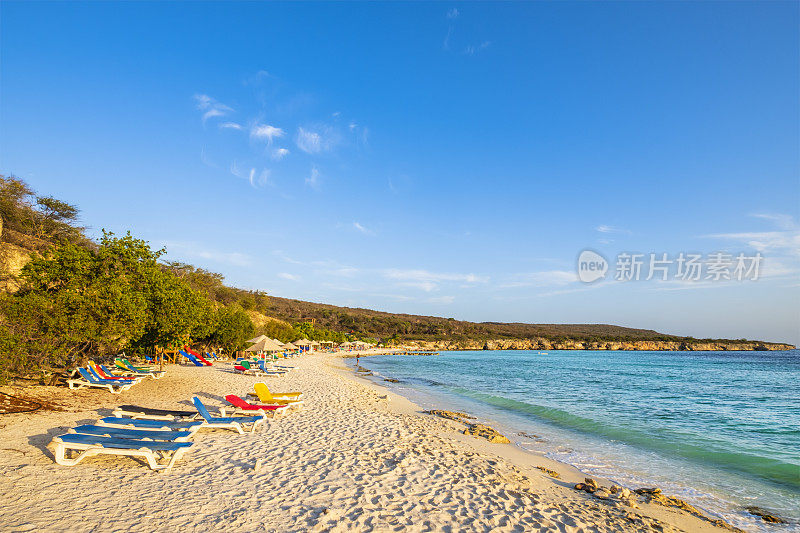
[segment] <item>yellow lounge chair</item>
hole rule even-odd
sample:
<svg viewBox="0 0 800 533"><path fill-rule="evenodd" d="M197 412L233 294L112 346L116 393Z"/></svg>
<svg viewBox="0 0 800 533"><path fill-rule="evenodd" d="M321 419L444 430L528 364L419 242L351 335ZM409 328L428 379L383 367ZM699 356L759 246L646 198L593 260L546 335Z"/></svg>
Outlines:
<svg viewBox="0 0 800 533"><path fill-rule="evenodd" d="M298 392L284 393L273 395L269 390L265 383L256 383L254 386L255 392L260 401L266 404L271 404L288 405L294 407L299 407L303 405L302 393Z"/></svg>

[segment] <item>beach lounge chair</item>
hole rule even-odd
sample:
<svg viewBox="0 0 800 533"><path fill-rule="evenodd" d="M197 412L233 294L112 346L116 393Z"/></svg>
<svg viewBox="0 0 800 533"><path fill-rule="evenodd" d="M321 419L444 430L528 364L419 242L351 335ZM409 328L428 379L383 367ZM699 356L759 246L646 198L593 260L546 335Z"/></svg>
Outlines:
<svg viewBox="0 0 800 533"><path fill-rule="evenodd" d="M265 373L270 375L276 373L283 375L289 372L289 369L275 365L271 364L267 364L267 362L263 360L259 360L257 364L261 370Z"/></svg>
<svg viewBox="0 0 800 533"><path fill-rule="evenodd" d="M127 383L136 384L139 382L139 378L130 378L110 376L106 376L105 372L99 369L99 367L91 361L88 361L86 368L96 379L101 380L115 381L121 383Z"/></svg>
<svg viewBox="0 0 800 533"><path fill-rule="evenodd" d="M195 356L195 358L205 365L208 366L212 366L212 363L204 358L204 357L197 352L185 345L183 350Z"/></svg>
<svg viewBox="0 0 800 533"><path fill-rule="evenodd" d="M159 409L130 405L122 405L115 408L112 414L116 417L122 417L139 418L157 420L166 420L170 421L183 418L191 420L200 416L196 411L182 410L171 410Z"/></svg>
<svg viewBox="0 0 800 533"><path fill-rule="evenodd" d="M304 402L300 398L299 393L287 393L283 395L283 398L278 398L271 393L265 383L256 383L254 386L255 394L262 403L267 404L275 404L286 405L294 407L301 407ZM298 396L287 396L287 394L298 394Z"/></svg>
<svg viewBox="0 0 800 533"><path fill-rule="evenodd" d="M144 355L146 361L153 363L155 362L155 360L152 356L146 355Z"/></svg>
<svg viewBox="0 0 800 533"><path fill-rule="evenodd" d="M106 380L97 378L86 369L81 367L77 369L82 378L68 378L67 383L70 389L80 389L90 387L107 388L111 393L118 394L129 389L134 385L130 382L121 382L117 380Z"/></svg>
<svg viewBox="0 0 800 533"><path fill-rule="evenodd" d="M193 436L194 432L186 430L146 430L97 425L91 425L87 424L78 426L69 430L69 433L75 433L99 436L140 440L168 441L181 442L188 441Z"/></svg>
<svg viewBox="0 0 800 533"><path fill-rule="evenodd" d="M201 367L206 366L201 362L193 355L188 353L183 350L179 350L179 353L194 364L196 366L197 366Z"/></svg>
<svg viewBox="0 0 800 533"><path fill-rule="evenodd" d="M245 425L252 424L250 432L254 432L258 426L266 419L264 414L256 416L226 417L212 417L205 406L196 395L193 399L193 403L204 420L203 427L226 429L233 429L237 431L241 434L245 433L244 428Z"/></svg>
<svg viewBox="0 0 800 533"><path fill-rule="evenodd" d="M116 376L106 371L106 369L90 360L89 360L87 366L98 379L125 381L137 384L143 379L142 377L128 376Z"/></svg>
<svg viewBox="0 0 800 533"><path fill-rule="evenodd" d="M128 418L111 416L100 419L96 424L101 426L154 431L172 431L185 430L193 433L200 429L204 424L204 420L176 421L141 419Z"/></svg>
<svg viewBox="0 0 800 533"><path fill-rule="evenodd" d="M304 397L302 392L274 392L270 391L266 383L258 383L253 387L258 395L260 389L262 394L266 397L270 397L275 400L294 400L292 401L300 400Z"/></svg>
<svg viewBox="0 0 800 533"><path fill-rule="evenodd" d="M133 366L126 360L118 358L115 361L115 366L120 369L128 372L136 376L149 377L155 379L159 379L165 375L167 371L151 370L142 370Z"/></svg>
<svg viewBox="0 0 800 533"><path fill-rule="evenodd" d="M236 413L240 411L259 411L259 410L276 415L281 415L290 407L287 405L273 404L269 405L253 404L250 403L238 396L234 395L228 395L224 398L235 408L233 412ZM224 417L228 414L226 409L222 407L221 411Z"/></svg>
<svg viewBox="0 0 800 533"><path fill-rule="evenodd" d="M87 457L103 454L112 455L119 455L144 458L152 470L169 470L194 443L188 442L170 442L147 440L125 439L75 433L69 433L55 438L51 441L55 444L55 460L57 464L67 466L74 466ZM71 458L67 457L74 451L79 452L77 456ZM171 453L171 457L166 463L164 462Z"/></svg>
<svg viewBox="0 0 800 533"><path fill-rule="evenodd" d="M119 357L118 359L126 364L130 368L137 371L142 372L149 372L154 370L154 368L149 366L137 366L132 364L127 358L123 357Z"/></svg>

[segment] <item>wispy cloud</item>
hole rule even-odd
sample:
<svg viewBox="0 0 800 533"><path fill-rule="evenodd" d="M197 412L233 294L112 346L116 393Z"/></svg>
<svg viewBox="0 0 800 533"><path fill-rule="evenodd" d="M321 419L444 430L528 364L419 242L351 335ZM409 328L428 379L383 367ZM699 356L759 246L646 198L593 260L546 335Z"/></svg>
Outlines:
<svg viewBox="0 0 800 533"><path fill-rule="evenodd" d="M244 267L251 266L253 262L251 257L245 254L237 252L224 252L212 249L205 248L202 244L192 242L174 241L163 241L158 245L166 248L168 255L176 255L182 258L188 258L203 259L211 261L215 263Z"/></svg>
<svg viewBox="0 0 800 533"><path fill-rule="evenodd" d="M459 15L459 10L456 8L451 8L447 13L446 17L449 19L456 19Z"/></svg>
<svg viewBox="0 0 800 533"><path fill-rule="evenodd" d="M381 272L385 278L395 280L403 283L404 285L418 288L427 292L430 292L438 288L441 283L446 282L458 282L470 284L484 283L488 281L488 277L481 276L471 273L445 273L433 272L422 269L385 269Z"/></svg>
<svg viewBox="0 0 800 533"><path fill-rule="evenodd" d="M505 288L532 287L555 287L564 286L578 281L575 271L555 270L548 271L543 271L520 274L516 275L513 280L502 284L500 287Z"/></svg>
<svg viewBox="0 0 800 533"><path fill-rule="evenodd" d="M202 117L203 124L209 119L216 117L221 117L233 112L232 108L224 104L205 94L195 94L194 99L198 109L203 112Z"/></svg>
<svg viewBox="0 0 800 533"><path fill-rule="evenodd" d="M299 127L295 138L295 142L298 148L304 152L310 154L317 154L331 150L337 146L341 140L341 136L334 127L324 124L320 124L312 127Z"/></svg>
<svg viewBox="0 0 800 533"><path fill-rule="evenodd" d="M363 234L368 235L374 235L373 231L367 228L355 220L352 224L352 227L356 230Z"/></svg>
<svg viewBox="0 0 800 533"><path fill-rule="evenodd" d="M283 137L285 134L284 130L278 127L266 124L254 124L249 132L252 139L266 140L271 146L273 139Z"/></svg>
<svg viewBox="0 0 800 533"><path fill-rule="evenodd" d="M284 148L277 148L271 152L271 158L274 160L279 161L283 159L287 156L288 156L290 152L288 149Z"/></svg>
<svg viewBox="0 0 800 533"><path fill-rule="evenodd" d="M737 241L744 245L761 252L770 252L780 254L786 254L796 257L800 257L800 226L792 216L783 214L752 214L751 217L769 221L779 228L773 231L761 231L739 232L708 234L702 237Z"/></svg>
<svg viewBox="0 0 800 533"><path fill-rule="evenodd" d="M611 225L599 225L594 229L598 232L606 234L627 234L629 235L633 233L629 230Z"/></svg>
<svg viewBox="0 0 800 533"><path fill-rule="evenodd" d="M309 176L305 178L305 184L315 190L319 190L320 186L320 173L318 169L314 166L312 168Z"/></svg>
<svg viewBox="0 0 800 533"><path fill-rule="evenodd" d="M238 166L236 161L231 163L230 170L231 174L240 178L245 179L249 182L251 186L255 188L259 187L263 187L269 183L269 178L271 174L271 170L266 168L260 170L254 167L247 169L243 169Z"/></svg>
<svg viewBox="0 0 800 533"><path fill-rule="evenodd" d="M278 277L288 280L293 281L299 281L300 277L296 275L284 272L278 274Z"/></svg>
<svg viewBox="0 0 800 533"><path fill-rule="evenodd" d="M319 153L322 149L322 139L320 134L316 132L305 130L304 128L300 127L297 134L296 141L296 145L303 151L310 154Z"/></svg>
<svg viewBox="0 0 800 533"><path fill-rule="evenodd" d="M473 55L483 50L484 50L490 46L491 42L487 40L488 41L484 41L477 45L470 45L464 48L463 53L467 55Z"/></svg>
<svg viewBox="0 0 800 533"><path fill-rule="evenodd" d="M243 129L242 125L239 124L234 122L224 122L219 124L219 128L222 129L226 129L241 130Z"/></svg>
<svg viewBox="0 0 800 533"><path fill-rule="evenodd" d="M448 305L453 303L455 299L455 296L440 296L436 297L432 297L427 300L430 303L437 304L441 304Z"/></svg>

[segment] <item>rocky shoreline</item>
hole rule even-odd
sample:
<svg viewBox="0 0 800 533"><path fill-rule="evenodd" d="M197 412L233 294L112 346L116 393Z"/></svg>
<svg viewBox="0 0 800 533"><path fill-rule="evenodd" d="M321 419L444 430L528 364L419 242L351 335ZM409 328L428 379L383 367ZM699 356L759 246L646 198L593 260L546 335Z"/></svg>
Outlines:
<svg viewBox="0 0 800 533"><path fill-rule="evenodd" d="M399 348L411 350L447 351L468 350L612 350L635 351L771 351L792 350L796 347L790 344L762 342L756 341L748 342L726 341L697 342L687 341L653 341L649 340L625 341L554 341L544 338L526 339L463 340L425 341L408 341Z"/></svg>

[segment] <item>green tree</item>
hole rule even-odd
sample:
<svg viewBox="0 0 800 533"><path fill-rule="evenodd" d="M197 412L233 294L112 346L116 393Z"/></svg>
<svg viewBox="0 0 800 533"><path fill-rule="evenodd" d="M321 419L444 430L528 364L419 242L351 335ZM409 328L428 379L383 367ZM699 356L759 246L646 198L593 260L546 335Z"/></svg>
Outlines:
<svg viewBox="0 0 800 533"><path fill-rule="evenodd" d="M224 347L230 354L245 347L245 341L250 338L255 334L255 327L246 312L236 305L230 305L232 306L220 308L217 312L215 329L208 338L211 343Z"/></svg>

